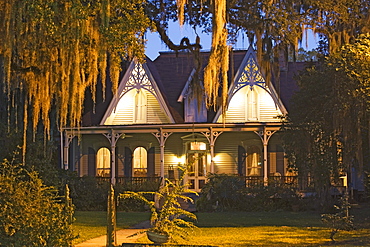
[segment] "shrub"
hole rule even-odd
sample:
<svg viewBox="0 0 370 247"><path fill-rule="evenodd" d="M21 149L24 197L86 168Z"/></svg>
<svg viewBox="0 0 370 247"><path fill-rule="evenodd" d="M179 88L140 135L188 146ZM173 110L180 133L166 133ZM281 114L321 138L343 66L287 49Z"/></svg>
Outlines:
<svg viewBox="0 0 370 247"><path fill-rule="evenodd" d="M335 208L337 212L332 214L322 214L322 221L326 226L330 228L331 232L330 233L330 238L333 243L335 242L334 236L341 230L348 231L353 230L354 228L354 217L349 214L349 211L350 205L348 201L348 194L346 193L341 199L339 205L334 205Z"/></svg>
<svg viewBox="0 0 370 247"><path fill-rule="evenodd" d="M281 185L271 184L268 186L260 186L246 187L243 178L236 175L220 174L209 174L207 184L202 189L201 196L197 201L197 209L201 211L227 211L231 210L254 211L272 211L280 209L287 210L291 210L293 205L302 205L302 199L297 194L295 189Z"/></svg>
<svg viewBox="0 0 370 247"><path fill-rule="evenodd" d="M74 209L68 204L62 203L61 198L58 197L56 191L51 187L46 187L38 176L38 173L34 171L27 171L22 164L14 164L5 160L0 166L0 246L70 246L72 241L75 237L72 232L71 223L71 215Z"/></svg>
<svg viewBox="0 0 370 247"><path fill-rule="evenodd" d="M70 176L66 182L70 185L71 193L71 197L74 204L77 210L88 211L101 211L107 209L107 200L110 183L108 182L100 182L94 177L87 176L81 177L77 177L77 175Z"/></svg>
<svg viewBox="0 0 370 247"><path fill-rule="evenodd" d="M197 201L197 209L203 211L215 211L213 210L221 211L233 209L240 209L240 207L243 203L243 190L245 189L245 185L242 179L236 175L209 173L208 176L208 181L202 189L201 193L201 197Z"/></svg>

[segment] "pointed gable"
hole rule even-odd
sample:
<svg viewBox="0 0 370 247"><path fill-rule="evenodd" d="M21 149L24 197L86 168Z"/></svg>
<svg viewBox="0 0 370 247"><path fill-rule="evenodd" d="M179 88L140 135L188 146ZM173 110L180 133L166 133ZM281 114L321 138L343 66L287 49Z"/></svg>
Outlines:
<svg viewBox="0 0 370 247"><path fill-rule="evenodd" d="M247 52L235 76L235 78L230 87L228 95L228 106L226 112L225 120L227 123L256 122L276 122L280 121L278 116L286 114L286 110L273 87L272 83L267 83L258 65L255 53L252 47L250 47ZM221 108L215 116L215 122L222 122Z"/></svg>
<svg viewBox="0 0 370 247"><path fill-rule="evenodd" d="M147 65L139 63L135 59L130 65L123 78L119 86L117 94L113 98L101 122L101 125L116 125L139 124L146 124L150 123L154 124L173 123L175 122L159 88Z"/></svg>

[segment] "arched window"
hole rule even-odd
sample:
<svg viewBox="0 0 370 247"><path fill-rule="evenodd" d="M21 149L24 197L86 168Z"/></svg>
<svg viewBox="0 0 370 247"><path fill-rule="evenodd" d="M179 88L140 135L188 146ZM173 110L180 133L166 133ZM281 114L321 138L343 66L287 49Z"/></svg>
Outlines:
<svg viewBox="0 0 370 247"><path fill-rule="evenodd" d="M247 157L246 161L247 171L247 176L261 176L262 172L261 158L261 153L260 149L256 146L251 146L247 148Z"/></svg>
<svg viewBox="0 0 370 247"><path fill-rule="evenodd" d="M143 147L138 147L134 150L133 155L133 173L134 177L146 177L147 175L147 150Z"/></svg>
<svg viewBox="0 0 370 247"><path fill-rule="evenodd" d="M103 147L98 150L97 155L96 161L97 163L96 168L97 166L97 173L96 171L97 176L102 177L110 177L110 172L111 156L109 148Z"/></svg>

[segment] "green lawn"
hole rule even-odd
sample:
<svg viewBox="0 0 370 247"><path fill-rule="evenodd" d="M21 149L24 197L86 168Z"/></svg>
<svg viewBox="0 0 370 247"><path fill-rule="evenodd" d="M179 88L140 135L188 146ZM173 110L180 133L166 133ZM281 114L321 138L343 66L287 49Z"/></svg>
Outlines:
<svg viewBox="0 0 370 247"><path fill-rule="evenodd" d="M75 233L79 235L79 238L74 243L79 243L102 235L106 235L106 229L107 219L106 212L98 211L76 211L75 216L76 220L73 226ZM123 229L149 219L149 213L133 212L128 213L124 212L117 212L117 229Z"/></svg>
<svg viewBox="0 0 370 247"><path fill-rule="evenodd" d="M197 225L200 228L193 233L188 241L181 240L180 244L197 244L219 246L297 246L317 246L330 245L329 236L329 229L325 228L321 222L319 213L315 212L292 212L279 211L275 212L233 212L211 213L197 213L198 219ZM355 217L356 230L348 232L343 231L338 233L336 237L337 242L335 246L370 246L370 211L368 206L360 209L354 208L350 211ZM78 242L94 237L105 234L106 228L105 229L106 216L105 212L76 212L76 218L75 229L80 231L81 238ZM124 228L137 223L148 219L150 214L144 213L126 213L118 212L117 228ZM138 240L143 243L150 243L145 237Z"/></svg>

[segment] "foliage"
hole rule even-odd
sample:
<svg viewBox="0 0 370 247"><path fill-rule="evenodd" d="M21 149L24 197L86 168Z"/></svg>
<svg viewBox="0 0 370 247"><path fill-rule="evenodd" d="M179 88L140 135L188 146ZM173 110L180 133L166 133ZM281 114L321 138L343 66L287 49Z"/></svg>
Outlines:
<svg viewBox="0 0 370 247"><path fill-rule="evenodd" d="M245 200L243 200L243 190L245 189L245 185L241 178L236 175L221 174L213 173L209 173L207 176L208 182L203 186L201 193L201 197L197 201L197 210L208 211L220 210L223 211L239 209L240 205L244 204Z"/></svg>
<svg viewBox="0 0 370 247"><path fill-rule="evenodd" d="M126 191L118 196L122 199L134 198L144 202L148 205L151 212L150 222L152 227L144 231L151 231L169 236L174 242L176 236L183 238L185 238L189 229L195 229L195 224L182 218L186 217L192 220L196 220L196 215L181 208L180 201L190 202L193 203L193 199L189 197L184 193L196 193L187 189L186 190L187 184L183 184L183 180L186 173L184 168L179 181L173 182L167 179L165 180L165 184L160 188L158 192L138 192ZM146 196L153 195L155 200L148 200Z"/></svg>
<svg viewBox="0 0 370 247"><path fill-rule="evenodd" d="M322 65L308 67L298 78L300 89L292 98L292 106L289 112L289 119L285 126L285 133L284 138L285 148L292 169L296 169L301 176L310 176L323 204L327 201L330 186L339 184L339 177L345 174L350 174L354 169L360 171L363 164L369 162L364 159L368 155L366 149L367 141L362 137L367 135L369 100L370 61L369 57L370 51L370 35L361 35L354 42L343 47L339 53L330 55Z"/></svg>
<svg viewBox="0 0 370 247"><path fill-rule="evenodd" d="M107 210L107 202L109 187L109 183L99 183L97 179L89 176L79 177L74 172L65 179L65 183L69 184L71 191L71 197L76 208L76 210Z"/></svg>
<svg viewBox="0 0 370 247"><path fill-rule="evenodd" d="M293 52L289 52L288 56L288 61L305 62L309 62L318 61L319 55L317 51L318 50L312 50L306 51L305 49L301 48L299 48L297 52L297 54L293 55Z"/></svg>
<svg viewBox="0 0 370 247"><path fill-rule="evenodd" d="M349 231L354 229L354 217L350 215L349 216L349 211L350 205L348 201L348 194L345 195L345 196L341 198L340 206L335 205L335 207L337 211L335 214L323 214L322 217L322 221L325 225L331 229L330 238L333 242L335 242L334 235L338 233L338 231L343 230Z"/></svg>
<svg viewBox="0 0 370 247"><path fill-rule="evenodd" d="M32 122L34 131L41 118L47 131L50 127L52 107L56 107L57 111L56 117L59 121L59 126L72 125L78 125L81 120L82 107L86 89L90 88L95 96L95 87L99 77L104 85L108 74L113 84L113 91L117 88L121 59L136 56L142 58L144 49L143 34L151 25L144 12L144 0L120 0L116 1L102 0L94 1L72 0L60 1L42 0L5 0L0 3L0 19L4 21L0 25L0 55L3 59L4 78L7 83L5 88L11 100L14 89L26 90L26 96L23 102L26 110L29 103L32 111ZM27 122L27 116L23 119Z"/></svg>
<svg viewBox="0 0 370 247"><path fill-rule="evenodd" d="M154 21L163 42L173 51L186 50L192 53L199 66L203 66L199 58L199 47L201 43L198 36L193 44L186 38L182 38L179 45L175 45L167 34L168 22L178 20L191 26L196 34L199 29L205 32L212 32L212 38L220 42L213 42L210 58L204 78L207 82L208 66L216 63L213 51L217 52L219 65L226 61L227 53L216 47L226 46L223 35L227 35L229 47L235 44L237 39L246 38L248 43L256 47L258 61L268 81L272 78L279 79L279 59L283 55L287 60L288 54L292 54L293 60L297 59L298 45L304 43L303 36L309 30L320 35L330 53L337 51L342 45L348 43L359 34L369 32L370 28L369 21L370 16L369 11L370 3L366 0L349 0L337 1L334 7L332 0L315 1L309 0L302 1L294 0L286 0L282 1L270 0L248 1L233 0L226 3L226 13L218 13L218 3L223 4L219 1L200 1L196 0L188 1L180 0L176 1L170 0L150 0L148 6L150 19ZM224 80L220 75L211 85L218 88L218 81ZM207 96L212 100L212 92L219 92L213 89L211 93L206 84L205 88L210 92ZM226 90L227 85L221 85L220 90ZM225 28L225 31L220 32L221 28ZM221 98L225 100L226 94ZM219 75L215 71L214 76ZM200 79L203 75L197 75Z"/></svg>
<svg viewBox="0 0 370 247"><path fill-rule="evenodd" d="M214 173L207 176L208 180L207 184L202 189L201 196L197 201L197 209L201 211L257 211L292 210L292 205L300 206L299 210L304 210L306 209L303 204L305 204L297 193L296 189L292 188L288 186L278 185L271 183L267 186L254 186L246 187L245 183L242 178L236 175L220 174Z"/></svg>
<svg viewBox="0 0 370 247"><path fill-rule="evenodd" d="M61 200L57 195L53 188L44 186L43 182L35 171L27 171L24 166L5 160L0 167L0 245L9 246L70 246L71 241L76 237L72 234L71 222L71 216L73 212L73 207L69 204L63 204Z"/></svg>

